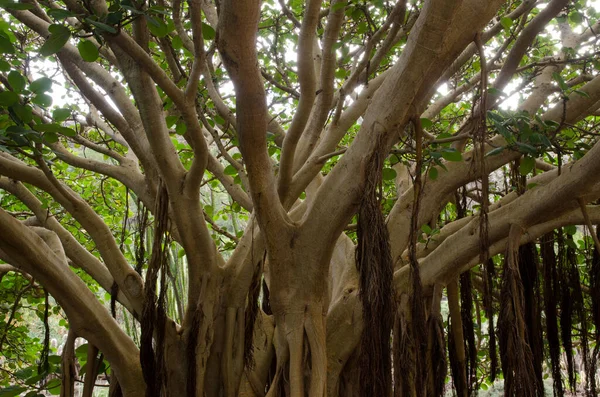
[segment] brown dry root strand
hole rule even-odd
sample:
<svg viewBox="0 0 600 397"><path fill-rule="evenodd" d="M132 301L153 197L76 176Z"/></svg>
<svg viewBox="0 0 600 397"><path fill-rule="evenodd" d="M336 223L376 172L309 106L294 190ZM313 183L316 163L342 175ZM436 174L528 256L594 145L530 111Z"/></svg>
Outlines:
<svg viewBox="0 0 600 397"><path fill-rule="evenodd" d="M61 397L74 397L74 387L76 374L75 371L75 353L74 344L76 336L72 328L70 328L66 340L61 359Z"/></svg>
<svg viewBox="0 0 600 397"><path fill-rule="evenodd" d="M422 177L421 173L423 164L422 159L422 143L423 131L420 118L416 117L412 120L415 128L416 164L415 168L413 208L412 209L408 251L409 251L410 275L412 287L411 306L411 326L412 337L415 349L415 370L417 375L414 381L417 395L425 394L426 386L425 381L427 377L426 357L427 349L427 320L426 311L424 303L423 289L417 257L417 241L420 230L418 221L420 208L421 194L423 185L421 181Z"/></svg>
<svg viewBox="0 0 600 397"><path fill-rule="evenodd" d="M416 371L415 358L416 350L412 336L412 327L410 323L410 315L409 296L403 293L396 314L394 329L394 342L393 346L394 366L394 397L409 397L416 396L415 381Z"/></svg>
<svg viewBox="0 0 600 397"><path fill-rule="evenodd" d="M600 254L597 249L594 249L589 271L590 277L590 289L592 312L592 318L594 323L596 348L592 355L590 370L594 375L592 381L594 382L592 392L596 392L597 385L596 381L598 352L598 348L600 345ZM599 237L600 228L596 225L596 230L591 232L596 234L597 238Z"/></svg>
<svg viewBox="0 0 600 397"><path fill-rule="evenodd" d="M475 337L473 313L473 290L470 270L460 275L460 287L461 315L466 355L467 377L467 383L470 396L474 392L473 388L476 381L477 359L477 346L475 341Z"/></svg>
<svg viewBox="0 0 600 397"><path fill-rule="evenodd" d="M445 379L447 370L445 342L442 316L440 307L442 295L442 287L437 283L434 288L431 312L428 321L428 344L427 365L428 369L427 374L428 378L426 383L427 387L427 396L436 397L443 397L445 389Z"/></svg>
<svg viewBox="0 0 600 397"><path fill-rule="evenodd" d="M42 346L42 350L40 354L40 358L38 366L38 374L43 374L44 378L48 375L49 369L49 365L50 339L49 316L49 295L47 290L43 288L45 299L43 318L44 332L44 337Z"/></svg>
<svg viewBox="0 0 600 397"><path fill-rule="evenodd" d="M462 319L459 298L458 281L454 280L447 285L447 292L449 304L450 317L449 326L449 354L451 373L453 381L453 387L455 388L457 396L462 397L467 397L469 393L467 385L466 357L464 341Z"/></svg>
<svg viewBox="0 0 600 397"><path fill-rule="evenodd" d="M266 397L303 397L307 396L326 397L327 362L326 347L325 320L322 305L318 304L310 304L305 306L304 311L300 310L284 311L276 316L275 343L277 358L277 367L275 376Z"/></svg>
<svg viewBox="0 0 600 397"><path fill-rule="evenodd" d="M504 267L503 282L501 293L501 304L499 320L499 330L502 367L505 381L504 387L506 396L513 397L537 397L539 390L532 361L533 361L531 350L527 342L524 314L524 308L523 287L519 273L518 254L518 246L522 231L519 225L512 225L510 229L507 250Z"/></svg>
<svg viewBox="0 0 600 397"><path fill-rule="evenodd" d="M164 310L166 282L165 275L168 249L166 239L166 232L168 228L168 209L169 201L166 188L161 182L157 191L155 215L154 238L151 257L149 262L145 280L143 308L142 307L140 360L144 379L146 383L146 397L160 397L165 387L166 378L164 356L164 338L166 315ZM160 281L161 287L158 299L156 293L159 272L161 276ZM156 343L153 342L156 336Z"/></svg>
<svg viewBox="0 0 600 397"><path fill-rule="evenodd" d="M351 355L346 364L340 376L339 387L339 392L334 394L328 394L328 396L360 397L359 391L358 380L359 379L358 374L359 369L358 366L358 353L356 350Z"/></svg>
<svg viewBox="0 0 600 397"><path fill-rule="evenodd" d="M218 300L218 294L216 286L217 280L209 275L203 275L201 279L201 285L199 293L198 305L192 317L190 327L186 337L187 367L187 395L190 397L200 397L205 395L205 376L214 336L214 324L215 314L214 309L218 303L213 300L206 299L210 296Z"/></svg>
<svg viewBox="0 0 600 397"><path fill-rule="evenodd" d="M595 249L592 256L592 260L590 274L590 292L592 304L592 316L596 331L596 338L597 344L600 344L600 253ZM596 235L600 238L600 227L596 225Z"/></svg>
<svg viewBox="0 0 600 397"><path fill-rule="evenodd" d="M532 242L519 247L519 268L523 285L524 297L525 320L527 340L532 352L534 369L537 381L538 390L538 394L542 396L544 395L542 367L543 359L543 345L541 321L540 300L540 292L538 274L538 260L536 247Z"/></svg>
<svg viewBox="0 0 600 397"><path fill-rule="evenodd" d="M584 371L586 375L585 380L585 385L586 395L591 396L591 391L590 378L593 378L595 374L590 372L590 359L587 321L583 295L576 251L573 247L575 244L571 236L568 236L570 243L567 248L567 259L569 275L569 282L572 293L574 313L579 321L581 331L580 344L583 361Z"/></svg>
<svg viewBox="0 0 600 397"><path fill-rule="evenodd" d="M227 307L225 315L225 328L223 356L221 363L221 372L224 379L224 397L237 397L244 366L245 340L245 314L243 308ZM247 342L252 344L252 339Z"/></svg>
<svg viewBox="0 0 600 397"><path fill-rule="evenodd" d="M261 311L259 311L257 320L254 325L253 340L249 342L254 345L254 366L251 368L245 367L240 386L238 397L251 397L264 396L269 387L272 382L276 365L274 344L273 339L275 327L274 326L274 320L272 316L268 316Z"/></svg>
<svg viewBox="0 0 600 397"><path fill-rule="evenodd" d="M562 376L560 365L560 344L557 315L557 309L558 305L557 294L559 288L558 283L557 262L554 247L555 233L551 232L541 237L540 251L542 258L544 277L544 307L546 322L546 337L551 364L551 370L553 381L554 397L564 397L564 390Z"/></svg>
<svg viewBox="0 0 600 397"><path fill-rule="evenodd" d="M490 363L490 377L492 381L495 381L498 371L497 345L496 338L496 333L494 323L493 292L493 280L495 276L495 270L493 258L489 258L485 263L484 280L484 284L483 303L488 321L488 347Z"/></svg>
<svg viewBox="0 0 600 397"><path fill-rule="evenodd" d="M568 268L567 257L567 252L565 244L565 239L562 230L559 230L557 241L558 245L558 257L559 285L558 294L560 298L560 316L559 318L561 339L566 358L567 368L567 372L570 390L574 392L576 385L576 378L573 353L572 330L573 304L570 286L569 277L570 273Z"/></svg>
<svg viewBox="0 0 600 397"><path fill-rule="evenodd" d="M98 360L98 349L90 343L88 341L87 355L87 359L86 372L84 380L84 386L82 394L82 397L92 397L95 384L98 373L99 368L102 358L102 354Z"/></svg>
<svg viewBox="0 0 600 397"><path fill-rule="evenodd" d="M363 332L360 343L360 359L359 372L361 395L375 395L383 397L389 396L391 392L391 375L390 338L392 325L393 301L393 266L388 231L381 208L381 175L384 158L383 141L378 144L382 149L376 151L366 164L365 176L366 180L364 194L360 204L357 231L356 267L359 273L359 294L362 304L364 323L369 325L369 332Z"/></svg>
<svg viewBox="0 0 600 397"><path fill-rule="evenodd" d="M123 397L123 393L119 382L114 370L112 370L110 376L110 381L108 397Z"/></svg>
<svg viewBox="0 0 600 397"><path fill-rule="evenodd" d="M243 337L245 342L243 356L244 366L249 369L252 369L255 363L253 356L253 343L252 343L256 319L259 314L259 300L261 288L262 274L262 261L260 261L255 265L255 269L248 293L248 301L245 312L244 324L244 333Z"/></svg>

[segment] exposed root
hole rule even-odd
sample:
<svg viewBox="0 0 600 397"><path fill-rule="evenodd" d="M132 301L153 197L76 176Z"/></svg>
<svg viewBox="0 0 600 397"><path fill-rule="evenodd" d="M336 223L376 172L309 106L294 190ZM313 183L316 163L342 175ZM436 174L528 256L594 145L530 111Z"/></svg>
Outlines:
<svg viewBox="0 0 600 397"><path fill-rule="evenodd" d="M230 307L226 309L225 320L225 331L223 355L221 362L222 367L221 370L224 382L225 397L233 397L237 396L244 365L244 354L245 314L243 308L236 308ZM249 343L253 343L250 339Z"/></svg>
<svg viewBox="0 0 600 397"><path fill-rule="evenodd" d="M416 396L415 371L415 359L416 351L414 341L412 337L410 318L411 312L409 302L409 298L407 294L403 294L398 308L394 330L394 397L409 397Z"/></svg>
<svg viewBox="0 0 600 397"><path fill-rule="evenodd" d="M325 397L326 393L327 358L325 344L325 319L320 305L306 305L304 312L294 311L285 311L285 314L279 314L276 318L275 342L277 358L277 367L275 376L266 397L280 397L284 394L290 397L303 397L307 395L317 397Z"/></svg>

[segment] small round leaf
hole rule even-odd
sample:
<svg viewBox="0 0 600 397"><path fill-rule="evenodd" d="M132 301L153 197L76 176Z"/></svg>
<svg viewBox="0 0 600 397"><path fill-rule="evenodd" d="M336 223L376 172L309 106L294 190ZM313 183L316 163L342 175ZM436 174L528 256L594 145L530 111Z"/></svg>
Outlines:
<svg viewBox="0 0 600 397"><path fill-rule="evenodd" d="M81 40L78 45L78 49L80 54L84 61L89 62L95 62L99 56L99 52L97 48L91 41L85 40Z"/></svg>

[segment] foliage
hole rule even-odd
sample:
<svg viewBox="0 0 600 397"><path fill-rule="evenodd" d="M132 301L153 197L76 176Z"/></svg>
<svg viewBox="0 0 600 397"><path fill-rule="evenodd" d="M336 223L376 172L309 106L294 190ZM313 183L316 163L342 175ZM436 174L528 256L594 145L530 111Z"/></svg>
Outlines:
<svg viewBox="0 0 600 397"><path fill-rule="evenodd" d="M124 352L100 351L92 379L116 385L112 365L123 365L129 354L144 352L144 365L122 371L134 380L151 361L158 389L179 381L182 388L201 384L193 366L209 363L219 392L204 385L207 395L232 394L259 378L261 389L324 387L332 357L340 360L326 392L333 396L351 393L354 378L368 381L375 375L360 373L358 341L365 326L355 314L364 309L384 326L378 345L395 348L397 332L411 332L404 322L440 309L431 291L449 285L462 274L461 326L474 339L465 342L450 332L453 303L449 291L442 296L442 318L430 316L435 351L464 369L466 385L473 390L491 390L514 369L508 363L497 376L492 366L494 324L506 306L501 289L520 300L521 291L501 283L508 269L515 284L521 283L516 261L503 266L509 228L516 223L525 231L510 249L560 231L552 245L559 258L555 270L569 279L554 284L563 336L573 332L557 349L571 349L589 372L576 381L592 394L600 331L600 275L595 276L593 224L599 224L594 154L599 129L600 73L598 27L600 11L592 1L494 2L495 8L474 38L458 39L423 57L420 32L434 1L261 1L256 30L256 55L245 65L244 52L230 49L246 39L225 28L232 1L15 1L1 0L0 43L0 212L20 221L22 246L14 247L0 234L0 396L64 393L62 356L68 331L73 328L89 341L73 350L77 379L87 383L88 347L116 337ZM50 319L44 319L45 292L57 284L44 285L45 267L71 272L95 301L89 304L93 319L74 318L68 291L48 300ZM357 272L354 250L358 244L363 252L383 251L382 258L373 256L367 266L375 273L391 257L395 274L366 280L365 271ZM384 99L403 66L432 56L431 69L415 73L432 79L398 86ZM543 286L525 307L512 310L542 317L546 273L538 272L532 284ZM36 249L24 229L34 233L50 259L43 266L14 255ZM408 306L412 277L422 277L429 307ZM368 312L368 291L389 291L391 281L395 292L373 313ZM562 174L579 170L578 164L588 164L585 182L569 190ZM407 362L428 372L426 337ZM158 193L164 184L171 207L156 221ZM87 330L82 321L113 322L119 331ZM392 389L390 365L385 365L378 390ZM485 219L489 243L472 241ZM46 321L57 346L44 346ZM547 352L543 366L544 377L555 374ZM60 242L58 253L40 229L48 231ZM455 369L445 380L448 389L459 384ZM39 371L42 355L50 354L47 374ZM244 94L257 84L263 92L249 100ZM148 278L149 265L159 254L161 263ZM374 361L384 363L398 351L389 351ZM477 355L477 366L464 357L465 351ZM296 303L304 305L305 314L298 321ZM242 366L254 348L254 365ZM170 365L182 381L168 379ZM557 186L557 200L543 188ZM476 267L484 256L492 258L488 266ZM236 76L255 67L256 76ZM341 351L324 351L325 341ZM544 352L554 348L545 337ZM350 302L340 318L341 302ZM534 244L532 262L540 259ZM408 271L408 262L423 269ZM575 302L572 315L565 302ZM378 225L364 226L373 217Z"/></svg>

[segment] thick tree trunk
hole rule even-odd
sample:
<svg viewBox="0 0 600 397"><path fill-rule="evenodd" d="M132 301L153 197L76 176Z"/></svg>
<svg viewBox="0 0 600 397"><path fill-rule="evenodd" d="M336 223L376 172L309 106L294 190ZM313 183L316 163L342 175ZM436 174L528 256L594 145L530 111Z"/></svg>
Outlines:
<svg viewBox="0 0 600 397"><path fill-rule="evenodd" d="M274 342L277 358L276 374L267 396L278 396L280 384L285 378L289 384L289 390L285 394L292 397L302 397L306 395L317 397L325 396L327 383L326 317L329 301L327 279L333 247L315 246L311 236L298 232L291 233L287 253L280 248L271 250L269 266L270 274L270 301L275 321L275 329Z"/></svg>

